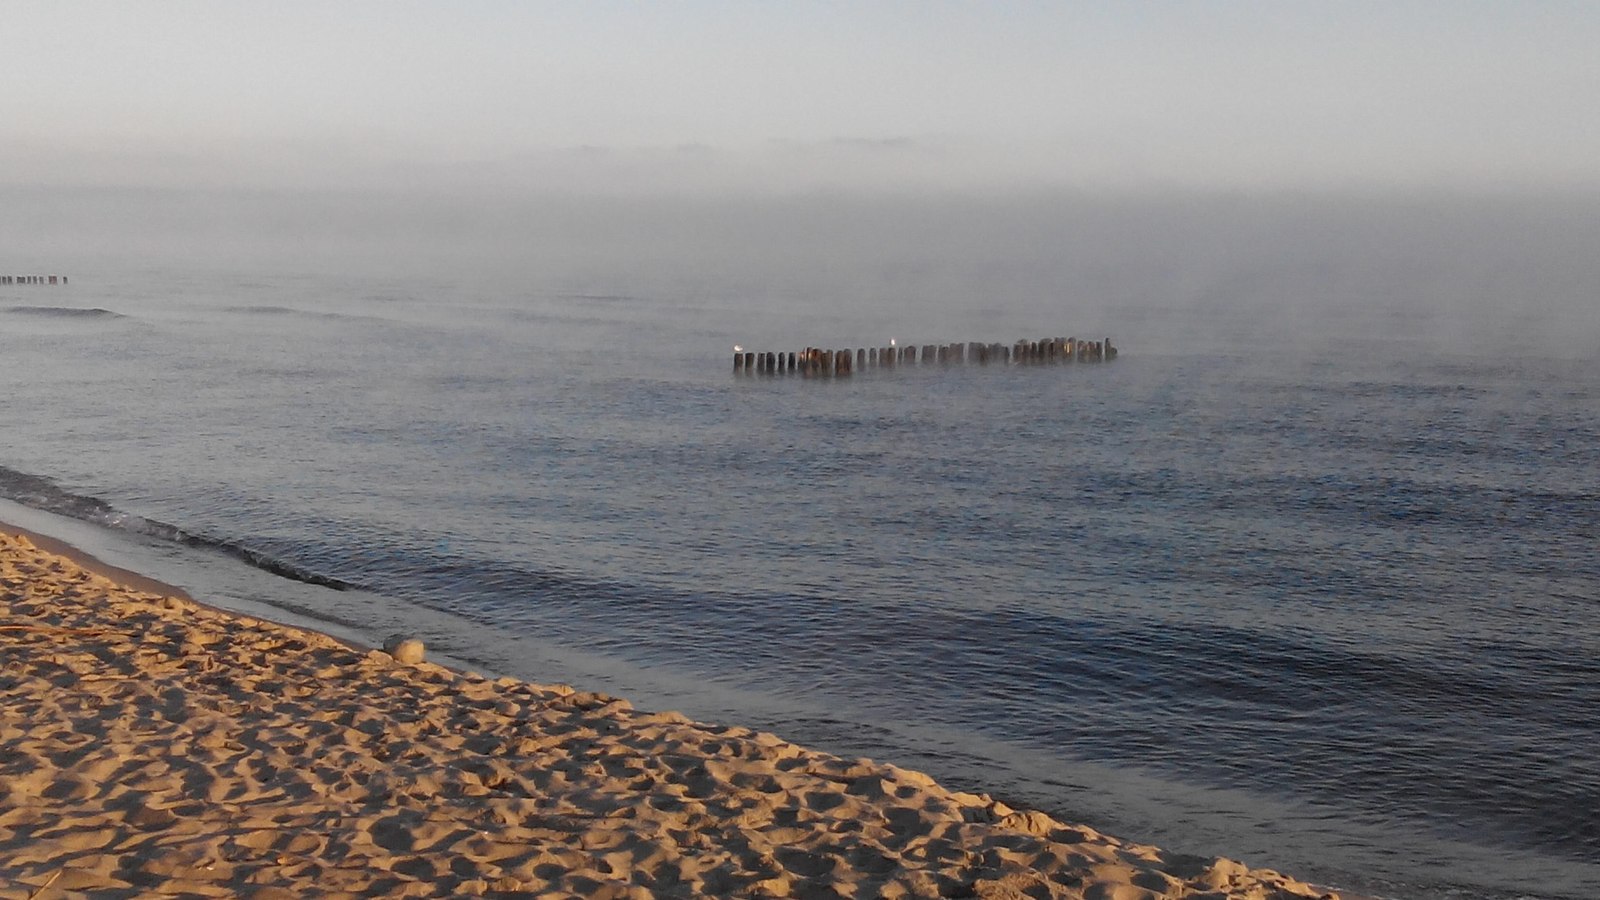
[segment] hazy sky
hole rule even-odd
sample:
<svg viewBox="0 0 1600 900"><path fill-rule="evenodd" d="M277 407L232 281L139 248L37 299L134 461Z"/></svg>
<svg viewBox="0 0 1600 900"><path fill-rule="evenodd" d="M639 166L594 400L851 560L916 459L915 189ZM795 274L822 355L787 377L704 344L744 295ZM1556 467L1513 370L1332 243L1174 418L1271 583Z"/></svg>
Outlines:
<svg viewBox="0 0 1600 900"><path fill-rule="evenodd" d="M731 3L337 2L104 2L6 0L0 23L0 184L499 184L603 189L858 186L982 187L1041 183L1069 186L1600 186L1600 3L1504 2Z"/></svg>

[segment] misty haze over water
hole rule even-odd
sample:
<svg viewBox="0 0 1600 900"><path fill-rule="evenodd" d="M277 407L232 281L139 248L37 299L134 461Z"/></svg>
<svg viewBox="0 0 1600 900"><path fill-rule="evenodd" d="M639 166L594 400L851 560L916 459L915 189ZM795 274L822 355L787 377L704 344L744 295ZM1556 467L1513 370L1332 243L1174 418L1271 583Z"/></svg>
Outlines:
<svg viewBox="0 0 1600 900"><path fill-rule="evenodd" d="M849 753L869 753L1179 851L1226 854L1395 899L1600 897L1600 630L1600 102L1600 4L1418 1L1318 4L1250 2L555 5L534 3L9 3L0 62L0 274L63 274L66 286L0 285L0 500L7 515L68 516L73 540L242 609L288 610L368 638L408 629L461 661L535 680L565 680ZM734 377L729 352L1064 336L1113 339L1123 355L1108 366L906 369L828 380ZM265 574L272 570L360 586L346 593Z"/></svg>
<svg viewBox="0 0 1600 900"><path fill-rule="evenodd" d="M1462 350L1588 356L1600 342L1600 194L1174 193L1009 192L1000 194L818 192L785 196L500 195L482 188L451 195L432 193L0 187L0 242L14 271L59 271L90 278L96 270L147 270L152 283L190 271L237 269L279 273L368 274L573 291L642 288L740 298L729 310L762 338L851 344L870 337L810 330L797 335L761 335L764 313L850 309L866 303L887 321L913 314L933 331L957 336L1001 310L1038 321L1097 318L1127 334L1136 314L1140 341L1203 339L1208 313L1248 313L1253 327L1274 327L1277 339L1292 340L1349 327L1348 338L1410 336L1460 343Z"/></svg>
<svg viewBox="0 0 1600 900"><path fill-rule="evenodd" d="M337 595L283 582L239 590L225 560L183 584L372 631L405 626L455 656L535 680L571 680L850 752L883 756L1179 850L1247 854L1251 861L1401 897L1588 895L1600 828L1592 798L1593 603L1600 334L1600 203L1594 195L1340 192L859 192L668 194L3 187L0 238L9 272L69 274L70 286L0 288L0 346L10 385L0 483L6 497L122 529L147 543L131 561L159 576L175 551L138 522L157 522L372 592ZM832 383L730 377L731 345L772 350L1057 335L1113 337L1125 355L1109 366L948 372L932 368Z"/></svg>

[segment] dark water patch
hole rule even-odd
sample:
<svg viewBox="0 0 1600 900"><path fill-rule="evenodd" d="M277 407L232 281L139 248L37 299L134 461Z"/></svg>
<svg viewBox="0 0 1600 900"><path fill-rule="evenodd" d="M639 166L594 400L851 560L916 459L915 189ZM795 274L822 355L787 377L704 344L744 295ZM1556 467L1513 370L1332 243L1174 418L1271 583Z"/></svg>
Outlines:
<svg viewBox="0 0 1600 900"><path fill-rule="evenodd" d="M123 314L103 308L90 308L18 305L9 307L5 311L17 314L45 317L102 319L125 318Z"/></svg>
<svg viewBox="0 0 1600 900"><path fill-rule="evenodd" d="M292 315L301 314L302 311L287 307L271 305L247 305L243 306L229 306L223 308L223 312L258 315Z"/></svg>
<svg viewBox="0 0 1600 900"><path fill-rule="evenodd" d="M233 315L314 319L324 321L338 321L392 323L392 320L378 316L318 310L312 310L276 305L238 305L221 307L219 311Z"/></svg>
<svg viewBox="0 0 1600 900"><path fill-rule="evenodd" d="M340 590L348 590L359 586L343 580L326 576L236 542L194 533L161 521L124 513L100 499L65 491L49 479L0 466L0 496L30 507L112 528L170 541L188 546L212 550L256 568L290 580Z"/></svg>
<svg viewBox="0 0 1600 900"><path fill-rule="evenodd" d="M559 296L563 299L582 301L586 303L625 304L638 304L646 302L642 297L620 294L586 293L584 294L564 294Z"/></svg>

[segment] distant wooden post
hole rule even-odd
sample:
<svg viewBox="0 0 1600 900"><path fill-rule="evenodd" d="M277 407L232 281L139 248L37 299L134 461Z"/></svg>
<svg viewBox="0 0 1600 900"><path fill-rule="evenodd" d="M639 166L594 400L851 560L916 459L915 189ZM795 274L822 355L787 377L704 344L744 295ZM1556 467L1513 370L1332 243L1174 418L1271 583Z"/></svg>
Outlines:
<svg viewBox="0 0 1600 900"><path fill-rule="evenodd" d="M867 368L867 353L865 349L857 349L856 354L856 368L863 369L863 370Z"/></svg>

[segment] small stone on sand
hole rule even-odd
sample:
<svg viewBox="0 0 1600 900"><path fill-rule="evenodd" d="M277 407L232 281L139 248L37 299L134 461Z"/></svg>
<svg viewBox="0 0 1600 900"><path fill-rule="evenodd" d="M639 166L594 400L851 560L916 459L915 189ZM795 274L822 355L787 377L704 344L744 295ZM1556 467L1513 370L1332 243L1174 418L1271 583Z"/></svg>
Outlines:
<svg viewBox="0 0 1600 900"><path fill-rule="evenodd" d="M413 665L422 662L425 656L425 647L421 640L401 635L393 635L385 641L383 649L397 661L403 664Z"/></svg>

